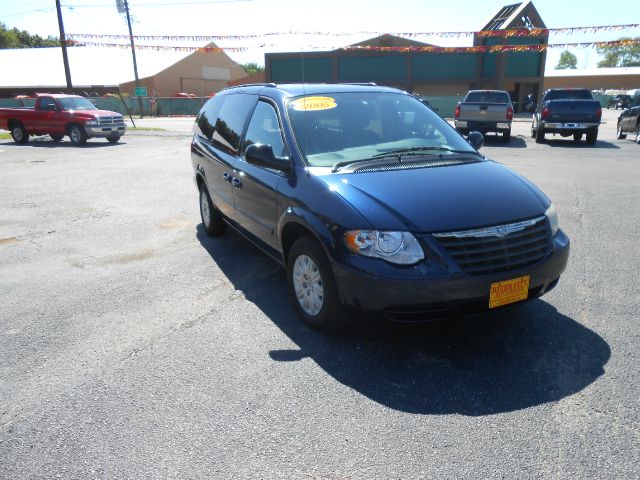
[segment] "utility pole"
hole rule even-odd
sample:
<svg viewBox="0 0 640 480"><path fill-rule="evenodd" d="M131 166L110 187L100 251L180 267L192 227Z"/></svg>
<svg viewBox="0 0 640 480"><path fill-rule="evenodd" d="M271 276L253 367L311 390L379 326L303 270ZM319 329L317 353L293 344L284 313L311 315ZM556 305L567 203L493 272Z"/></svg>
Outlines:
<svg viewBox="0 0 640 480"><path fill-rule="evenodd" d="M60 0L56 0L56 4L60 36L60 42L62 50L65 73L67 88L69 89L73 88L72 85L69 65L67 53L67 49L66 40L63 22L61 8Z"/></svg>
<svg viewBox="0 0 640 480"><path fill-rule="evenodd" d="M134 39L132 31L130 16L128 2L128 0L124 0L124 7L126 15L128 26L133 62L135 81L135 86L140 87L139 77L138 75L136 55L135 50ZM138 102L140 114L140 119L144 118L142 99L139 95L138 98Z"/></svg>

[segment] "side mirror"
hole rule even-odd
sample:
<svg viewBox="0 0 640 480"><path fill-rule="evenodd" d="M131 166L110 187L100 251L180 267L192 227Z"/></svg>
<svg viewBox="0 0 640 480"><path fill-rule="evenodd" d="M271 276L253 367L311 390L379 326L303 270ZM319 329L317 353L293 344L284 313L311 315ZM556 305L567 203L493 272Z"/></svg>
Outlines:
<svg viewBox="0 0 640 480"><path fill-rule="evenodd" d="M472 131L468 134L467 139L467 141L471 146L477 150L478 150L483 146L484 142L484 138L483 134L477 131Z"/></svg>
<svg viewBox="0 0 640 480"><path fill-rule="evenodd" d="M282 171L289 174L290 168L290 164L283 159L277 158L274 154L271 145L257 144L251 144L246 149L244 155L247 162L257 166Z"/></svg>

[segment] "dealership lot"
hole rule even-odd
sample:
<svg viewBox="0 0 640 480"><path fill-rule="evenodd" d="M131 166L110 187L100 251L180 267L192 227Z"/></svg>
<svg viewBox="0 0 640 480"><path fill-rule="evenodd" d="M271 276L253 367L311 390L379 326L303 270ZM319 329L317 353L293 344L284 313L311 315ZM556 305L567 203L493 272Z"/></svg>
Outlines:
<svg viewBox="0 0 640 480"><path fill-rule="evenodd" d="M136 124L166 131L131 131L117 146L95 138L82 148L37 138L22 147L0 139L0 478L156 478L636 478L640 477L639 340L640 200L640 144L615 138L616 111L606 110L596 148L551 136L544 145L530 139L528 121L514 122L511 144L489 137L481 152L530 178L553 200L572 243L570 263L557 288L542 298L498 317L433 326L407 328L361 320L347 331L326 336L309 330L298 320L287 296L284 271L235 233L212 241L201 228L189 155L190 119L144 119Z"/></svg>

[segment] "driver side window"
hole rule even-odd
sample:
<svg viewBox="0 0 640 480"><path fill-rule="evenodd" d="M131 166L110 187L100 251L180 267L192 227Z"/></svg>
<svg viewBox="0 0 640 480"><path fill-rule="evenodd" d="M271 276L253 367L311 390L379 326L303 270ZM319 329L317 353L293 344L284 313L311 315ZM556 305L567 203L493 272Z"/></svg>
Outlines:
<svg viewBox="0 0 640 480"><path fill-rule="evenodd" d="M280 125L275 108L267 102L259 101L254 111L248 127L242 147L243 153L249 145L257 143L267 145L271 145L273 152L276 157L282 157L286 156L285 148Z"/></svg>

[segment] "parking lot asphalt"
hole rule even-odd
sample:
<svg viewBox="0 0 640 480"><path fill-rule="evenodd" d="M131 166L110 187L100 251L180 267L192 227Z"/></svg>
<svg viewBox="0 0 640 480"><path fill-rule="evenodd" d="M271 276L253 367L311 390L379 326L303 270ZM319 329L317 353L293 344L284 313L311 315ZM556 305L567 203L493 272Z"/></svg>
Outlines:
<svg viewBox="0 0 640 480"><path fill-rule="evenodd" d="M164 130L132 130L115 146L96 138L80 148L42 138L23 145L0 141L0 478L584 478L640 478L640 357L639 353L640 269L640 144L615 138L615 111L606 111L596 147L557 138L540 145L531 140L527 121L515 122L510 144L488 137L482 153L524 175L540 187L557 205L561 226L572 240L570 263L557 288L542 298L498 316L447 324L406 327L361 319L349 330L329 335L312 332L298 320L288 298L284 271L233 231L219 239L208 239L201 228L189 156L191 119L145 119L137 126Z"/></svg>

